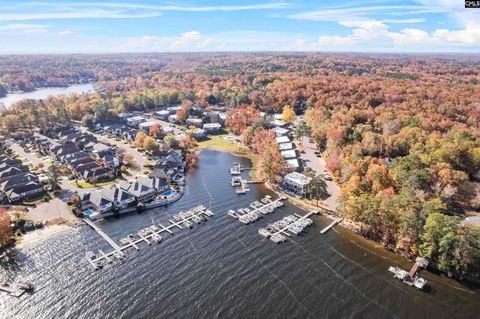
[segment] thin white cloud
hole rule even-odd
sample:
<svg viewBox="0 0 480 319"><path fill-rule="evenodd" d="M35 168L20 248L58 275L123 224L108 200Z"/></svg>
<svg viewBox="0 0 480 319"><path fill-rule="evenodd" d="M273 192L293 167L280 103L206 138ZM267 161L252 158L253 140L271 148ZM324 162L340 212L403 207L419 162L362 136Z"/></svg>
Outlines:
<svg viewBox="0 0 480 319"><path fill-rule="evenodd" d="M31 24L9 24L5 25L1 25L0 28L0 32L3 31L15 32L24 33L40 33L47 32L50 27L49 25Z"/></svg>
<svg viewBox="0 0 480 319"><path fill-rule="evenodd" d="M63 36L70 36L74 34L74 32L70 30L66 30L58 32L58 35Z"/></svg>
<svg viewBox="0 0 480 319"><path fill-rule="evenodd" d="M115 12L103 10L92 10L88 11L68 12L37 13L0 13L0 20L11 21L39 20L64 19L87 19L94 18L92 19L101 18L121 19L132 18L143 18L156 17L162 15L159 12L132 14L127 13Z"/></svg>

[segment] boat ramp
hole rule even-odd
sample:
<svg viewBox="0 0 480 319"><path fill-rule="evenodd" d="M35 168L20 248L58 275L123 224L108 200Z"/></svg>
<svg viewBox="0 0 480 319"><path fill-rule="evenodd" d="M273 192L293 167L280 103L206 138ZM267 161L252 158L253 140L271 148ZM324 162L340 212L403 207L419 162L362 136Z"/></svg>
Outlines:
<svg viewBox="0 0 480 319"><path fill-rule="evenodd" d="M283 206L283 202L288 197L282 196L275 200L271 200L271 196L268 195L259 201L255 201L250 204L250 207L245 208L241 208L236 211L231 209L227 214L232 217L239 220L242 224L248 224L255 221L259 219L264 215L270 214L277 208Z"/></svg>
<svg viewBox="0 0 480 319"><path fill-rule="evenodd" d="M265 237L269 238L276 243L280 243L284 241L293 234L294 235L298 235L303 232L306 227L313 225L313 220L308 217L315 215L320 213L315 210L313 210L303 216L297 214L289 215L278 221L274 223L268 225L264 228L259 229L259 234Z"/></svg>
<svg viewBox="0 0 480 319"><path fill-rule="evenodd" d="M173 234L173 230L177 228L181 230L192 227L193 223L197 223L198 224L208 220L206 218L213 216L213 212L201 205L184 212L181 212L173 216L173 220L169 220L170 226L165 226L160 224L147 227L138 231L136 236L132 234L120 240L122 247L118 244L97 226L91 221L87 219L83 219L85 223L94 229L113 249L111 252L106 253L101 250L100 249L97 255L90 251L86 253L85 257L91 266L95 269L101 268L105 262L110 263L115 259L122 260L125 256L124 251L130 248L138 250L140 249L139 245L143 242L149 245L153 242L161 242L163 238L160 234L163 233Z"/></svg>

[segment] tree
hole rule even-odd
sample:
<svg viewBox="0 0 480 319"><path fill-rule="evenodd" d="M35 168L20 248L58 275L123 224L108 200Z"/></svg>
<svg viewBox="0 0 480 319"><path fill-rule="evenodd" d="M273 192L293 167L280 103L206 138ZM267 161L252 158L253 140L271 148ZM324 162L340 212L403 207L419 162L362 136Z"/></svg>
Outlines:
<svg viewBox="0 0 480 319"><path fill-rule="evenodd" d="M307 185L305 191L307 198L311 200L315 199L316 200L316 204L318 207L318 201L323 198L327 192L326 191L327 186L325 181L322 177L318 176L314 176L311 180Z"/></svg>
<svg viewBox="0 0 480 319"><path fill-rule="evenodd" d="M300 122L295 128L294 132L296 139L301 140L302 140L303 137L308 135L309 133L309 128L305 122L304 121L300 121Z"/></svg>
<svg viewBox="0 0 480 319"><path fill-rule="evenodd" d="M282 118L283 121L290 124L291 123L295 120L296 116L296 114L292 107L289 105L285 105L283 109Z"/></svg>
<svg viewBox="0 0 480 319"><path fill-rule="evenodd" d="M0 211L0 247L1 247L10 242L12 238L13 234L13 231L11 225L11 219L9 214L4 210Z"/></svg>
<svg viewBox="0 0 480 319"><path fill-rule="evenodd" d="M161 126L157 123L153 125L152 125L149 130L149 135L156 138L160 137L162 130Z"/></svg>
<svg viewBox="0 0 480 319"><path fill-rule="evenodd" d="M143 143L143 149L147 150L148 151L157 151L159 148L159 146L154 138L149 136L145 136Z"/></svg>
<svg viewBox="0 0 480 319"><path fill-rule="evenodd" d="M47 174L47 179L49 187L52 191L54 191L60 188L60 176L61 178L60 170L59 166L54 163L48 167Z"/></svg>
<svg viewBox="0 0 480 319"><path fill-rule="evenodd" d="M134 143L135 147L139 148L143 148L144 143L147 136L144 132L139 131L136 135Z"/></svg>

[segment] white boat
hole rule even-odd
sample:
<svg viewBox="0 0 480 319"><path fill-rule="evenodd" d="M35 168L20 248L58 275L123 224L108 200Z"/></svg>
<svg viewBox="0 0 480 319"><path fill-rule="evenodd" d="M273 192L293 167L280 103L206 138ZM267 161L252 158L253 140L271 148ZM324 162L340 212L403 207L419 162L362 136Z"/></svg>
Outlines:
<svg viewBox="0 0 480 319"><path fill-rule="evenodd" d="M414 280L414 286L418 289L423 289L425 286L427 282L424 278L418 277Z"/></svg>
<svg viewBox="0 0 480 319"><path fill-rule="evenodd" d="M188 228L192 228L193 224L189 221L188 220L184 220L183 223L184 226Z"/></svg>
<svg viewBox="0 0 480 319"><path fill-rule="evenodd" d="M120 243L124 245L129 244L129 240L126 238L121 238L120 241Z"/></svg>
<svg viewBox="0 0 480 319"><path fill-rule="evenodd" d="M263 236L268 238L271 234L268 230L264 228L260 228L258 231L259 234Z"/></svg>
<svg viewBox="0 0 480 319"><path fill-rule="evenodd" d="M153 238L151 239L158 243L163 239L159 234L155 233L154 233L151 238Z"/></svg>

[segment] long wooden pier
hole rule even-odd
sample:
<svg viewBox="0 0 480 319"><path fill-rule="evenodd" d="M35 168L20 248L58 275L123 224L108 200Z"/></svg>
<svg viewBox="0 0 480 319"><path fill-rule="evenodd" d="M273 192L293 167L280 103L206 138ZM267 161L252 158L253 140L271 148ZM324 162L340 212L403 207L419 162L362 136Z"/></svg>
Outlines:
<svg viewBox="0 0 480 319"><path fill-rule="evenodd" d="M184 229L181 225L186 221L190 221L196 217L198 218L203 215L207 217L210 217L214 215L209 209L199 209L198 207L188 211L192 214L176 222L169 219L170 224L168 227L161 224L156 225L159 229L156 231L150 231L150 233L142 235L138 234L139 238L135 239L130 239L127 237L128 244L120 246L97 226L92 221L85 219L82 220L90 226L103 238L113 247L113 251L106 253L100 250L98 255L90 259L87 252L86 259L95 270L102 266L102 261L106 260L107 262L111 261L110 257L113 256L120 260L124 258L124 251L132 247L138 250L140 249L139 244L143 242L150 244L152 243L149 239L155 240L151 238L164 232L171 234L173 234L172 228Z"/></svg>
<svg viewBox="0 0 480 319"><path fill-rule="evenodd" d="M324 234L325 233L332 228L342 221L342 219L340 218L336 218L333 222L320 231L321 234Z"/></svg>
<svg viewBox="0 0 480 319"><path fill-rule="evenodd" d="M277 232L271 234L271 236L273 236L281 233L287 236L291 236L290 234L286 232L286 231L290 229L294 223L289 224L281 229L275 228L278 229ZM299 221L307 218L313 215L319 214L319 211L313 210L303 216L296 214L294 214L294 215L299 218L295 221Z"/></svg>

